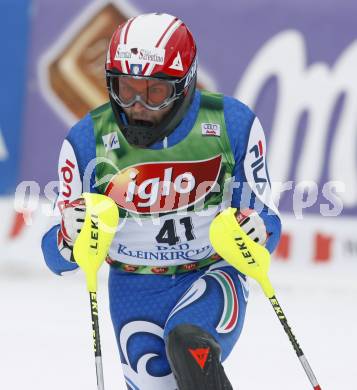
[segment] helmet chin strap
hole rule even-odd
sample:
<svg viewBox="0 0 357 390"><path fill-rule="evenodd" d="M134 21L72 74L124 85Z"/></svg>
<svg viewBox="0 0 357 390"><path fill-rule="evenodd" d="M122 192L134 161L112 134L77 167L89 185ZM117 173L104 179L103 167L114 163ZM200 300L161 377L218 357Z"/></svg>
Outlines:
<svg viewBox="0 0 357 390"><path fill-rule="evenodd" d="M125 113L121 107L117 104L113 98L109 95L110 100L116 121L120 130L124 136L128 143L135 146L144 148L149 146L156 141L154 130L156 129L150 127L142 126L137 125L129 123L128 119Z"/></svg>
<svg viewBox="0 0 357 390"><path fill-rule="evenodd" d="M123 128L121 130L126 139L129 143L138 147L144 148L148 147L160 139L155 128L146 127L146 126L131 125Z"/></svg>
<svg viewBox="0 0 357 390"><path fill-rule="evenodd" d="M126 138L128 142L136 146L140 147L145 148L150 146L156 142L163 139L169 135L175 128L170 129L168 125L171 120L172 116L174 116L181 107L180 100L182 99L178 99L177 104L172 107L172 108L162 120L160 124L152 127L137 125L128 125L122 129L123 134Z"/></svg>

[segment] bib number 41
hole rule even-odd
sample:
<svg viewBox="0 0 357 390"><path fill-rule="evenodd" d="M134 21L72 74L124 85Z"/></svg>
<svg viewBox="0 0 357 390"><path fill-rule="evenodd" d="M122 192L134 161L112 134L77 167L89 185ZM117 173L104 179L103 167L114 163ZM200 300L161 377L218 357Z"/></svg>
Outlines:
<svg viewBox="0 0 357 390"><path fill-rule="evenodd" d="M171 246L176 244L181 241L180 237L177 235L176 228L176 221L173 219L169 219L164 222L162 227L156 237L155 236L157 243L167 244ZM191 217L185 217L179 220L180 225L183 225L185 229L185 237L187 241L191 241L195 239L193 232L193 228L192 221Z"/></svg>

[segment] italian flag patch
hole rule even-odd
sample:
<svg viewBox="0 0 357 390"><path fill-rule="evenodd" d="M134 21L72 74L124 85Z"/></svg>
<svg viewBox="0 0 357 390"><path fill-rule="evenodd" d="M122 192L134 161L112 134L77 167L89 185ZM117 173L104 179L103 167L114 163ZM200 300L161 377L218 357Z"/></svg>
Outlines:
<svg viewBox="0 0 357 390"><path fill-rule="evenodd" d="M236 289L232 279L229 274L221 270L215 270L207 273L206 275L210 276L217 280L221 287L224 297L224 308L222 313L221 318L216 328L218 333L227 333L231 332L234 328L236 324L238 319L239 307Z"/></svg>

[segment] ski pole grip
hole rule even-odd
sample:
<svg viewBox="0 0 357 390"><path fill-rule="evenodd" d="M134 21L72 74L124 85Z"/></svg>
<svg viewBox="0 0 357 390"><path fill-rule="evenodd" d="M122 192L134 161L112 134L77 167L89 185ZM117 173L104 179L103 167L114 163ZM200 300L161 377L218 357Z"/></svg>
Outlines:
<svg viewBox="0 0 357 390"><path fill-rule="evenodd" d="M87 288L89 292L96 292L97 288L97 274L98 270L104 261L108 253L109 248L116 231L119 221L118 207L112 199L104 195L91 193L85 193L81 196L85 199L86 213L84 223L81 230L74 244L73 253L75 260L79 266L84 272L86 276Z"/></svg>

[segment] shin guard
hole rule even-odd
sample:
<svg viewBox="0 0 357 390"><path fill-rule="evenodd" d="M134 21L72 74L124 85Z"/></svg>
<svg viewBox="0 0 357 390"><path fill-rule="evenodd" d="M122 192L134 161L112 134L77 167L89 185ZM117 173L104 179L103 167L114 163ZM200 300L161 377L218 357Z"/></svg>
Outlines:
<svg viewBox="0 0 357 390"><path fill-rule="evenodd" d="M177 383L179 390L234 390L225 374L224 369L220 361L220 356L221 350L219 345L211 335L200 328L196 326L183 324L176 327L169 333L166 342L166 350L169 362Z"/></svg>

